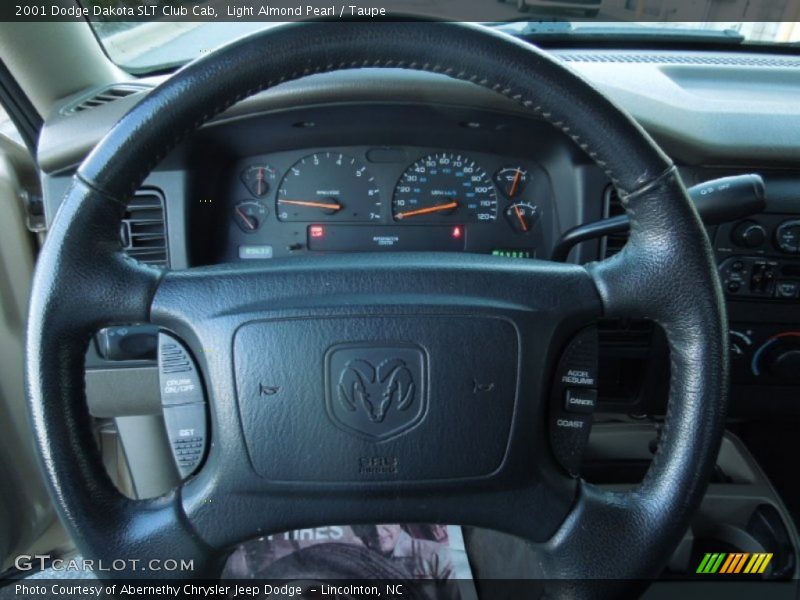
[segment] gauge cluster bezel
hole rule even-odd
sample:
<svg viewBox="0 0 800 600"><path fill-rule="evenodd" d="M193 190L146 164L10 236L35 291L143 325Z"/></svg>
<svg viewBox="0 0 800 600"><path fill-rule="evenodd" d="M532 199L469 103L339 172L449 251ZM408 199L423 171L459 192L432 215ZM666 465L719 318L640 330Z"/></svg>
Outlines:
<svg viewBox="0 0 800 600"><path fill-rule="evenodd" d="M553 193L549 176L543 167L529 157L482 152L466 148L396 145L335 146L299 149L248 156L235 161L228 170L225 185L226 220L221 232L224 237L218 262L244 261L241 246L254 246L260 251L249 253L253 257L273 258L306 254L323 254L308 249L310 227L317 225L334 225L338 223L373 228L376 238L387 232L408 226L407 232L416 236L431 235L430 251L440 250L443 245L433 238L447 234L441 226L460 227L459 235L463 235L463 251L477 253L506 253L510 256L542 256L549 243L549 233L554 226ZM406 171L418 161L428 156L443 153L455 153L472 161L483 170L494 189L497 205L496 219L476 221L455 212L451 217L435 219L396 219L393 213L393 201L396 187ZM277 203L284 178L294 165L315 154L335 155L342 154L365 166L378 191L380 216L376 219L331 218L334 211L310 208L309 220L280 220ZM259 197L253 195L241 175L254 165L267 165L277 174L268 191ZM237 204L261 202L267 212L256 231L246 231L236 222L234 211ZM500 170L519 167L525 170L527 182L514 197L509 198L507 190L499 189L494 177ZM508 209L516 203L535 206L537 210L529 229L522 232L518 225L509 221ZM414 240L413 250L426 250L425 240ZM388 248L367 246L349 251L382 251ZM268 246L270 251L261 251Z"/></svg>

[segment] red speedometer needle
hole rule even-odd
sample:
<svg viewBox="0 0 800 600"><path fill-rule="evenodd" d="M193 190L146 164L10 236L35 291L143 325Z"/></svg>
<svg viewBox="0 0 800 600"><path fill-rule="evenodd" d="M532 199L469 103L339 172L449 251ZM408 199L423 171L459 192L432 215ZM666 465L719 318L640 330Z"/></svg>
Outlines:
<svg viewBox="0 0 800 600"><path fill-rule="evenodd" d="M514 209L516 215L522 227L523 232L528 232L528 225L524 218L524 217L519 207L519 205L515 204Z"/></svg>
<svg viewBox="0 0 800 600"><path fill-rule="evenodd" d="M394 214L396 219L403 219L409 217L454 209L459 206L458 202L453 201L445 204L441 204L423 208L398 213Z"/></svg>
<svg viewBox="0 0 800 600"><path fill-rule="evenodd" d="M291 205L325 209L328 210L338 211L342 208L341 204L334 202L328 203L324 202L308 201L299 200L279 199L277 203Z"/></svg>

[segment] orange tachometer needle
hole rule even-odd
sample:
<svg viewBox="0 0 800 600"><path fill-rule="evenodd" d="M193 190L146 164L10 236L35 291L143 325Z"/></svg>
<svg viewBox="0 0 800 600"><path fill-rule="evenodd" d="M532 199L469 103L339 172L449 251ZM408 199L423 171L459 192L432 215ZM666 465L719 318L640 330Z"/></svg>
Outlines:
<svg viewBox="0 0 800 600"><path fill-rule="evenodd" d="M528 225L523 216L519 206L515 204L514 209L516 215L522 227L523 232L528 232Z"/></svg>
<svg viewBox="0 0 800 600"><path fill-rule="evenodd" d="M521 170L517 169L513 180L512 185L509 191L509 197L513 197L516 193L521 177Z"/></svg>
<svg viewBox="0 0 800 600"><path fill-rule="evenodd" d="M343 206L341 204L333 202L329 203L310 201L279 199L277 203L316 208L318 208L336 211L340 210Z"/></svg>
<svg viewBox="0 0 800 600"><path fill-rule="evenodd" d="M457 201L447 203L418 209L395 214L395 219L401 219L414 216L428 214L441 211L444 211L457 208L459 205Z"/></svg>

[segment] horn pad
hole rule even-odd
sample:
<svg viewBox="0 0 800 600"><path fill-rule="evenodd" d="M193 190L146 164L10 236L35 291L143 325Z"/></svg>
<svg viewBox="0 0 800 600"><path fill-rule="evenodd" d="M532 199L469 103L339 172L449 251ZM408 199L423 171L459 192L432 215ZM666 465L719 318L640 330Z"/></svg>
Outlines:
<svg viewBox="0 0 800 600"><path fill-rule="evenodd" d="M346 482L417 481L484 478L491 475L503 465L517 399L520 341L516 326L504 317L411 315L288 319L251 322L239 328L234 338L234 359L238 401L246 444L253 467L262 476L274 482L342 483Z"/></svg>

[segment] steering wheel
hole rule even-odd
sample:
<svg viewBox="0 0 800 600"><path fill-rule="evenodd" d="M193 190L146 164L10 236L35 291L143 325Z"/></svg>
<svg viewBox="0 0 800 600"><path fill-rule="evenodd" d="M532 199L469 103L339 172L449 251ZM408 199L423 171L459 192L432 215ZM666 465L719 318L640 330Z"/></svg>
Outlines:
<svg viewBox="0 0 800 600"><path fill-rule="evenodd" d="M656 576L687 527L714 465L724 425L727 374L726 315L709 243L675 167L631 117L573 72L536 48L506 35L462 23L295 23L243 38L189 64L152 91L111 130L78 169L41 252L33 286L26 363L30 413L43 468L62 521L85 558L192 559L196 576L214 576L234 543L268 533L332 523L449 522L515 533L535 545L539 572L546 578L630 579ZM126 203L157 163L192 131L237 101L278 84L316 73L366 67L417 69L468 81L510 98L572 138L611 179L632 222L625 250L612 258L586 266L473 255L425 254L344 255L271 261L257 266L225 265L167 272L141 265L123 254L118 233ZM92 435L84 391L84 352L94 332L111 323L152 322L178 335L198 359L207 389L212 441L204 467L169 494L148 501L124 498L107 477ZM547 400L560 351L577 331L600 317L648 317L664 327L671 354L669 402L659 446L643 483L628 491L606 491L567 474L555 461L547 436ZM381 402L370 385L391 380L417 403L413 418L374 415L373 430L352 431L328 402L337 385L351 387L359 402ZM477 376L498 386L487 402L464 391ZM281 392L266 399L257 390L265 380ZM356 380L338 379L348 370Z"/></svg>

